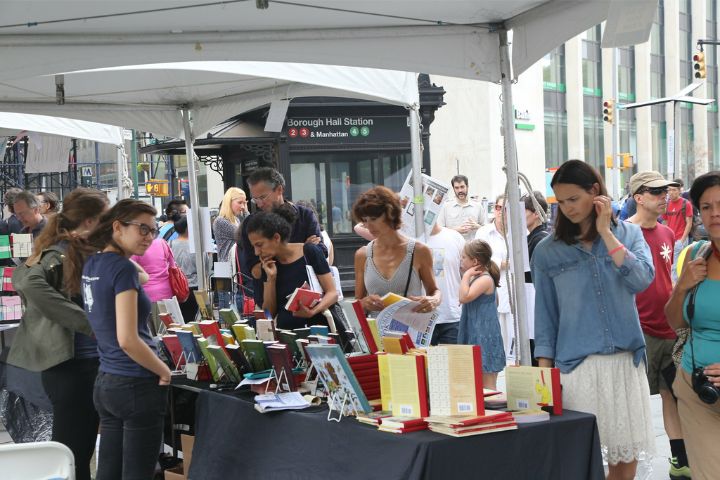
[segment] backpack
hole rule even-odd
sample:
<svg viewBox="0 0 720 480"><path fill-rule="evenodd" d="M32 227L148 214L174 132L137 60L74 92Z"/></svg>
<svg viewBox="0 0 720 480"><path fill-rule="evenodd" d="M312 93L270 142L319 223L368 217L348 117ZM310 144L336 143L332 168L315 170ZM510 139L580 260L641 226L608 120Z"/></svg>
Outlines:
<svg viewBox="0 0 720 480"><path fill-rule="evenodd" d="M170 240L170 238L176 231L175 226L173 224L163 236L162 238L167 242L171 241ZM683 207L684 209L684 205L683 203Z"/></svg>
<svg viewBox="0 0 720 480"><path fill-rule="evenodd" d="M697 208L693 208L692 219L692 226L690 231L689 236L692 240L697 241L708 238L707 232L701 220L699 212ZM683 198L683 203L681 209L681 215L684 219L686 216L687 205L689 202L688 200Z"/></svg>

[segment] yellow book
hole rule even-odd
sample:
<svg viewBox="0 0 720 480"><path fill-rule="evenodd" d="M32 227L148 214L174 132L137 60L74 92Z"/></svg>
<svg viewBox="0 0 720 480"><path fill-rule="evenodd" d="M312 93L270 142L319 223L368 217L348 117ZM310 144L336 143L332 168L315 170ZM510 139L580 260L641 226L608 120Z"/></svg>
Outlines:
<svg viewBox="0 0 720 480"><path fill-rule="evenodd" d="M484 392L482 380L482 359L480 347L475 345L443 345L427 349L427 358L431 412L432 416L484 416Z"/></svg>
<svg viewBox="0 0 720 480"><path fill-rule="evenodd" d="M247 332L245 324L232 324L231 328L238 342L239 342L247 338L246 335Z"/></svg>
<svg viewBox="0 0 720 480"><path fill-rule="evenodd" d="M392 405L391 400L392 398L388 364L387 355L379 354L381 355L377 355L379 371L381 395L381 410L386 411L392 411Z"/></svg>
<svg viewBox="0 0 720 480"><path fill-rule="evenodd" d="M232 334L223 331L222 336L225 345L234 344L236 343L234 338Z"/></svg>
<svg viewBox="0 0 720 480"><path fill-rule="evenodd" d="M387 307L399 301L403 300L407 299L406 298L400 295L390 292L381 297L384 307Z"/></svg>
<svg viewBox="0 0 720 480"><path fill-rule="evenodd" d="M377 322L376 318L367 318L367 322L374 340L379 351L384 351L384 347L382 342L382 338L379 333Z"/></svg>
<svg viewBox="0 0 720 480"><path fill-rule="evenodd" d="M184 330L190 331L195 335L202 335L202 331L201 331L198 323L196 322L190 322L180 327Z"/></svg>
<svg viewBox="0 0 720 480"><path fill-rule="evenodd" d="M213 380L217 382L220 380L220 373L218 370L218 364L215 357L212 354L209 349L209 344L207 339L202 337L197 339L198 344L201 351L207 362L208 368L210 369Z"/></svg>
<svg viewBox="0 0 720 480"><path fill-rule="evenodd" d="M388 353L395 354L399 354L401 355L405 353L403 350L402 339L397 337L382 336L383 342L384 351Z"/></svg>
<svg viewBox="0 0 720 480"><path fill-rule="evenodd" d="M555 415L562 415L562 395L560 383L560 373L558 368L523 366L510 366L505 369L507 400L507 407L511 410L533 410L543 407L552 407Z"/></svg>
<svg viewBox="0 0 720 480"><path fill-rule="evenodd" d="M429 415L425 361L425 355L406 355L386 354L389 374L390 391L393 416L425 417Z"/></svg>

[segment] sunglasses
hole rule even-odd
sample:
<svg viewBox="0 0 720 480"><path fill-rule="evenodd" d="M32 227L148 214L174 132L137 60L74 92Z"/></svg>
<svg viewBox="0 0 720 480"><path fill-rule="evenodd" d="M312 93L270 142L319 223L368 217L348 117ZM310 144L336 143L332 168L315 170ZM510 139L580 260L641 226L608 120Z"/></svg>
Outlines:
<svg viewBox="0 0 720 480"><path fill-rule="evenodd" d="M151 235L153 239L158 237L159 230L149 226L143 223L135 222L127 222L123 221L121 223L127 226L130 225L134 225L138 227L138 231L142 236L146 236Z"/></svg>
<svg viewBox="0 0 720 480"><path fill-rule="evenodd" d="M666 195L668 192L668 188L666 187L646 187L637 192L638 194L648 193L654 196Z"/></svg>

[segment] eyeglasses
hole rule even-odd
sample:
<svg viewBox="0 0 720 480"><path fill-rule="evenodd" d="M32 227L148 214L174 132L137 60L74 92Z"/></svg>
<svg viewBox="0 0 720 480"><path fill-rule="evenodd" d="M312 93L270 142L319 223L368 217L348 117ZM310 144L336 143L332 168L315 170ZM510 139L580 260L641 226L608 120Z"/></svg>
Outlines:
<svg viewBox="0 0 720 480"><path fill-rule="evenodd" d="M159 230L151 227L143 223L135 222L128 222L122 221L121 223L125 225L134 225L138 227L138 231L142 236L146 236L151 235L153 239L158 237Z"/></svg>
<svg viewBox="0 0 720 480"><path fill-rule="evenodd" d="M638 193L642 194L643 193L649 193L649 194L654 196L667 195L668 191L667 187L648 187L641 189Z"/></svg>
<svg viewBox="0 0 720 480"><path fill-rule="evenodd" d="M504 206L505 205L499 204L501 205L495 204L495 207L494 205L495 210L502 210Z"/></svg>
<svg viewBox="0 0 720 480"><path fill-rule="evenodd" d="M259 197L252 197L251 199L252 203L257 204L260 202L265 202L265 200L273 193L272 191L267 193L266 194Z"/></svg>

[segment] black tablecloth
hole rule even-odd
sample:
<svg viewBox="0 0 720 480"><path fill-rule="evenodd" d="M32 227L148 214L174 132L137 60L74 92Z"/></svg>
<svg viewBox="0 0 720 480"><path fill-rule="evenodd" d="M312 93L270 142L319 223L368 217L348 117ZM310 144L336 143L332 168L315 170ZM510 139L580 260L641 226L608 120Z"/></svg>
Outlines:
<svg viewBox="0 0 720 480"><path fill-rule="evenodd" d="M344 480L397 479L548 479L559 480L604 479L604 475L596 420L592 415L569 411L546 422L522 426L517 430L460 438L446 436L427 431L415 432L402 435L382 432L371 426L361 424L351 417L344 418L340 423L326 421L327 409L316 407L311 410L277 412L261 414L254 410L252 396L203 391L198 398L196 414L196 436L189 476L190 480L243 479L340 479Z"/></svg>

